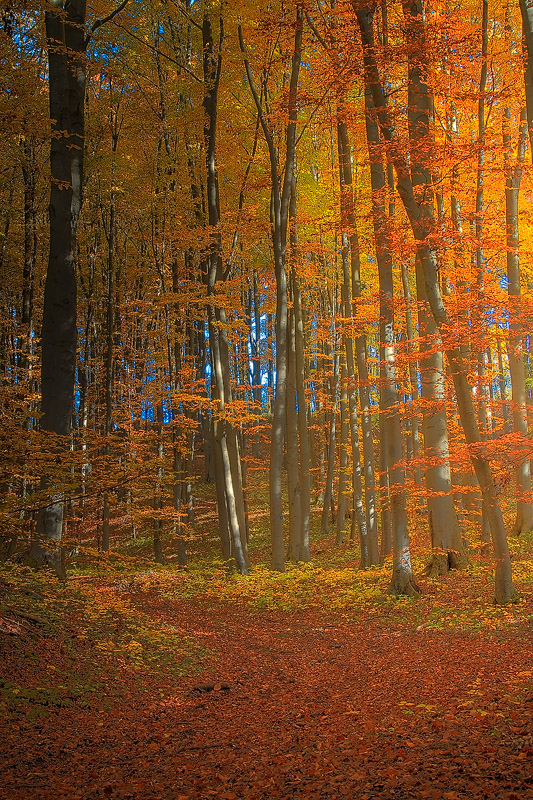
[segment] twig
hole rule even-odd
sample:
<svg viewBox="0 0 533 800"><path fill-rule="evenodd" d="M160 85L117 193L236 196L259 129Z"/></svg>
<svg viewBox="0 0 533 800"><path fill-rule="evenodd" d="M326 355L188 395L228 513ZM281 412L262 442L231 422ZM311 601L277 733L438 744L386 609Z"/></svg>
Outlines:
<svg viewBox="0 0 533 800"><path fill-rule="evenodd" d="M87 47L97 29L105 24L110 21L122 11L125 7L128 4L129 0L124 0L120 5L104 18L97 19L92 26L89 33L86 37L84 42L85 48Z"/></svg>
<svg viewBox="0 0 533 800"><path fill-rule="evenodd" d="M156 52L165 59L178 67L191 76L197 83L202 83L202 80L191 70L182 63L173 58L155 46L148 43L124 26L117 23L117 26L123 30L128 35L149 49L153 52Z"/></svg>

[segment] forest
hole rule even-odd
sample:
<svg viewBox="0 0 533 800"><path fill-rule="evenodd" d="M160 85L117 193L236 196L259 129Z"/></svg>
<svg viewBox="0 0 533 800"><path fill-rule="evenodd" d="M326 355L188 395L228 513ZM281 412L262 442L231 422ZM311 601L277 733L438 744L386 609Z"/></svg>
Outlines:
<svg viewBox="0 0 533 800"><path fill-rule="evenodd" d="M89 0L1 0L0 9L0 712L3 741L0 798L260 800L525 798L533 791L533 356L533 0Z"/></svg>

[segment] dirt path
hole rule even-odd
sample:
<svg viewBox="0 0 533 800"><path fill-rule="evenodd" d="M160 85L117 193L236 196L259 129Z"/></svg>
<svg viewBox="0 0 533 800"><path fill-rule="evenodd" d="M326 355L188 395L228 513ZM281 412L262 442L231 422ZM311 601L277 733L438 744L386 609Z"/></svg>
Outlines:
<svg viewBox="0 0 533 800"><path fill-rule="evenodd" d="M533 671L533 637L512 634L490 640L457 634L409 630L378 623L330 626L308 614L253 613L223 606L208 609L188 600L166 605L152 598L152 611L186 630L211 651L201 674L182 680L171 695L161 698L155 685L108 710L56 709L40 724L10 726L3 747L1 800L128 798L138 800L298 800L322 800L347 797L354 800L498 798L504 800L533 799L533 691L525 689ZM146 610L147 598L132 597Z"/></svg>

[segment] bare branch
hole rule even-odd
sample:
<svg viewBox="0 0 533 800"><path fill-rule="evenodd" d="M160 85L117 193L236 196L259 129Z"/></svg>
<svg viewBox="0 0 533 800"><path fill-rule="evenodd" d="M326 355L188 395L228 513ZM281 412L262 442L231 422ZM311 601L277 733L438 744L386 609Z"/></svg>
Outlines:
<svg viewBox="0 0 533 800"><path fill-rule="evenodd" d="M145 41L124 26L117 23L117 26L123 30L126 34L140 43L155 53L156 53L188 74L198 83L202 83L202 80L191 70L182 63L168 55L158 48Z"/></svg>
<svg viewBox="0 0 533 800"><path fill-rule="evenodd" d="M128 4L129 0L123 0L118 7L111 12L105 17L96 20L93 24L88 34L85 39L85 48L87 47L97 29L109 22L123 10L127 4Z"/></svg>
<svg viewBox="0 0 533 800"><path fill-rule="evenodd" d="M307 11L305 11L305 16L308 24L317 40L322 46L325 50L329 52L330 50L326 41L322 36L315 25L312 19Z"/></svg>

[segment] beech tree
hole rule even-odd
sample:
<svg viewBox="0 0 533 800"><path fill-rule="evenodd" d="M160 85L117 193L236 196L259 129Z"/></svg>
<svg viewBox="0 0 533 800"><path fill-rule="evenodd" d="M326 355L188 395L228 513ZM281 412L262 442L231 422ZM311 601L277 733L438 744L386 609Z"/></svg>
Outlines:
<svg viewBox="0 0 533 800"><path fill-rule="evenodd" d="M76 237L83 196L85 131L86 49L93 33L125 7L126 0L104 18L96 19L89 34L85 31L86 3L75 0L64 3L59 0L50 0L45 16L46 40L48 56L48 80L51 129L50 163L51 179L49 214L50 229L48 266L46 276L41 337L42 356L41 377L41 429L56 436L53 447L59 459L69 444L67 437L71 433L75 380L77 331ZM57 545L61 541L64 509L61 487L52 487L49 475L43 475L41 485L44 490L52 489L50 498L40 511L37 527L38 532L46 541ZM36 542L31 555L34 561L53 560L57 573L63 576L62 550L50 554Z"/></svg>
<svg viewBox="0 0 533 800"><path fill-rule="evenodd" d="M450 324L438 282L436 254L428 242L428 236L432 229L432 218L425 203L417 203L406 159L397 146L396 136L379 76L374 50L373 16L374 8L368 8L356 12L362 36L365 66L365 79L377 110L377 117L384 140L392 145L391 157L396 171L399 193L403 203L417 243L417 255L422 265L429 303L436 323L442 335L449 335ZM496 601L503 604L511 602L515 596L511 573L511 565L506 533L489 462L481 446L481 439L460 348L451 342L445 344L448 362L454 383L461 422L469 448L473 466L477 476L487 511L496 558ZM422 64L425 59L425 31L422 12L422 2L411 3L405 2L403 5L409 46L417 48ZM427 86L421 82L418 89L427 92ZM430 181L428 169L426 181Z"/></svg>
<svg viewBox="0 0 533 800"><path fill-rule="evenodd" d="M288 300L286 258L289 212L296 153L297 95L301 58L303 19L303 7L297 4L294 44L289 84L285 161L281 180L277 149L255 83L247 55L241 27L239 27L239 39L244 58L246 73L269 153L272 197L271 225L276 283L276 377L270 455L270 518L272 549L272 567L279 571L284 571L283 519L282 496L282 471L284 432L286 418L287 388L288 317L287 304Z"/></svg>
<svg viewBox="0 0 533 800"><path fill-rule="evenodd" d="M79 3L52 4L14 3L2 18L0 78L8 89L1 95L0 278L0 405L5 441L0 510L7 531L5 553L32 542L34 560L60 563L58 545L93 546L107 553L124 541L141 550L146 536L154 559L184 563L206 531L205 504L214 504L221 557L244 574L253 566L248 550L263 519L262 488L266 488L274 570L284 571L286 558L309 562L317 537L321 548L353 548L360 567L372 569L392 553L392 592L417 592L414 565L422 528L432 575L465 565L470 544L488 557L494 551L498 603L515 597L502 510L516 511L515 534L531 528L531 383L529 283L532 231L527 210L532 186L527 149L531 128L530 3L433 3L321 2L315 7L274 2L265 8L238 2L227 9L205 2L101 4L92 8ZM511 498L507 480L516 468L516 492ZM509 81L510 70L523 75L524 81Z"/></svg>
<svg viewBox="0 0 533 800"><path fill-rule="evenodd" d="M49 98L52 133L50 155L51 180L49 214L50 224L49 262L46 277L41 340L42 352L41 385L41 429L63 438L57 440L59 452L67 448L73 409L77 334L75 262L76 234L82 199L83 177L85 79L85 2L57 2L50 2L50 8L45 11L45 18L49 73ZM57 486L39 516L38 530L46 541L57 544L61 541L63 518L63 500L61 488ZM36 546L34 554L36 560L49 557ZM49 477L43 475L42 486L46 490L50 483ZM56 559L58 573L63 575L65 567Z"/></svg>

